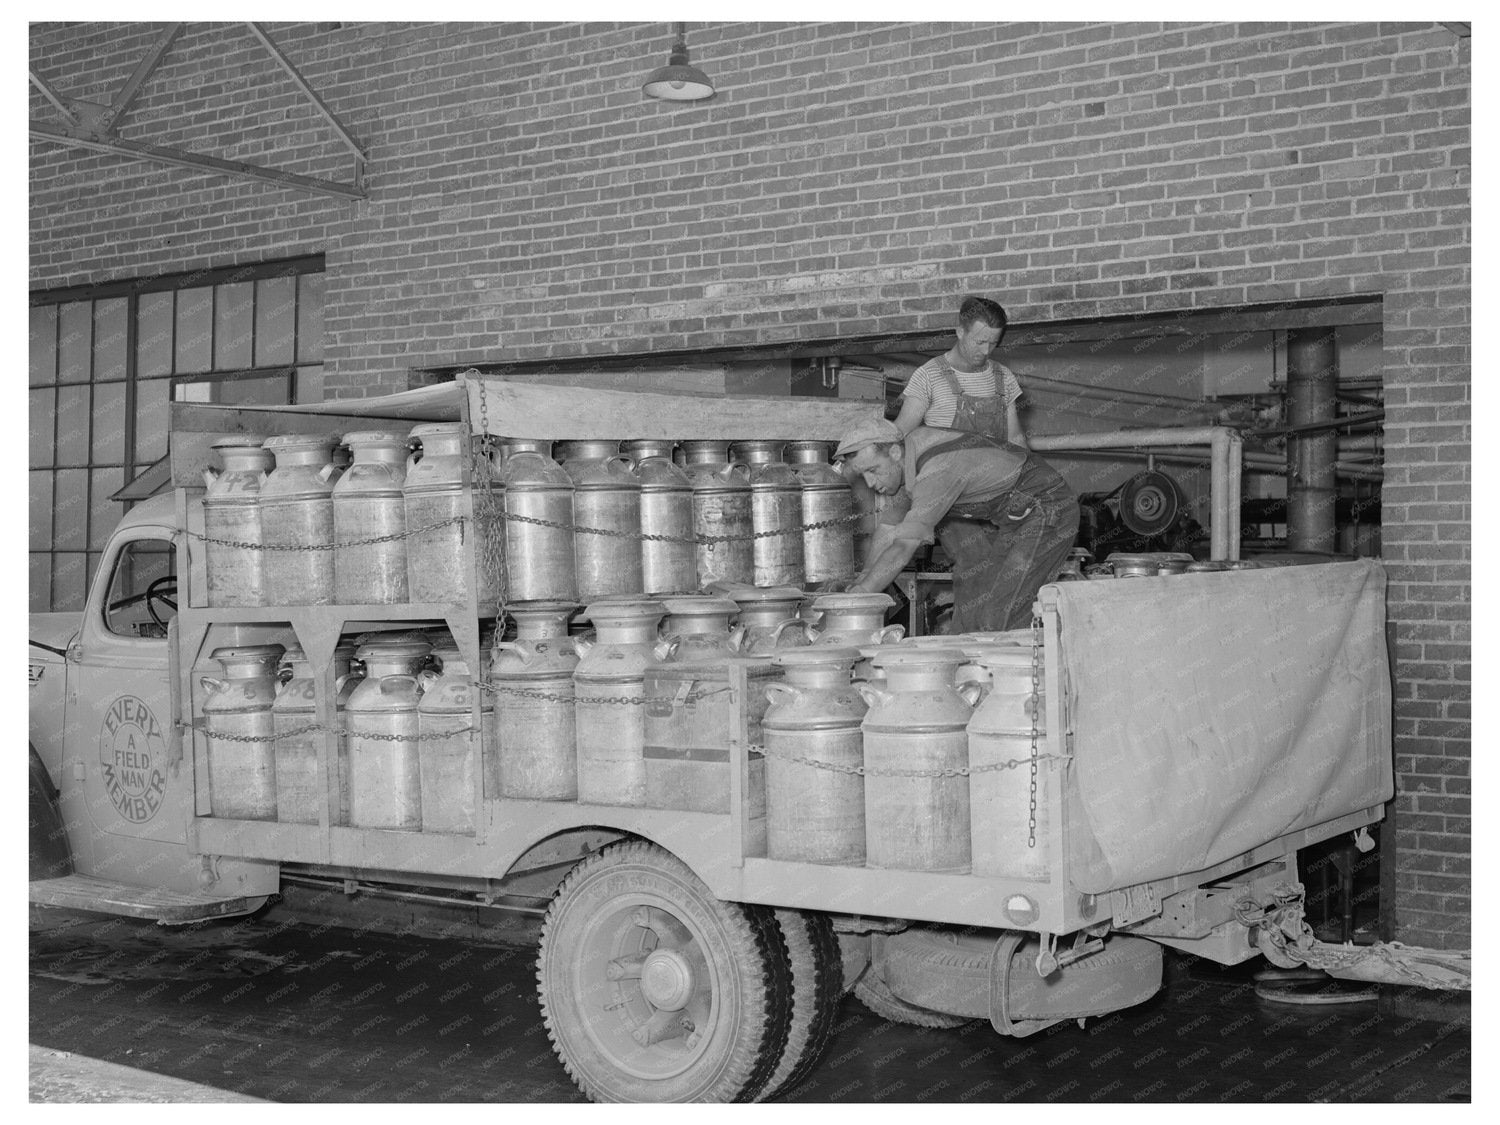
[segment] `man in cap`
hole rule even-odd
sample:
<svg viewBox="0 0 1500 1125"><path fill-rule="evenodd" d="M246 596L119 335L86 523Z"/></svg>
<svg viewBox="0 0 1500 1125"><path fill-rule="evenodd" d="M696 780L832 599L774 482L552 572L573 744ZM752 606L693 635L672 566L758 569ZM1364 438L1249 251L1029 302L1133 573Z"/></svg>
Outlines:
<svg viewBox="0 0 1500 1125"><path fill-rule="evenodd" d="M870 561L850 590L876 592L890 584L922 545L939 537L952 562L954 579L953 632L996 631L1023 628L1030 624L1032 604L1041 585L1055 578L1076 536L1079 514L1078 503L1060 476L1028 450L978 434L957 434L920 426L904 438L893 422L874 418L854 426L834 453L879 495L896 497L873 536Z"/></svg>

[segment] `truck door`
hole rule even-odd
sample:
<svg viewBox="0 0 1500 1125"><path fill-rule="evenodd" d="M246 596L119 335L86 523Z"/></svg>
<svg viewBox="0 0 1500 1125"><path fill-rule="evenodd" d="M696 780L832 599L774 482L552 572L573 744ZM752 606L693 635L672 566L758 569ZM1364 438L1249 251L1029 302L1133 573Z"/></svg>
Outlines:
<svg viewBox="0 0 1500 1125"><path fill-rule="evenodd" d="M193 807L191 763L185 765L172 750L181 742L171 737L172 711L168 626L176 611L175 552L168 528L147 526L121 528L110 544L92 588L76 651L70 655L65 780L58 780L63 790L63 814L73 831L78 871L121 883L188 891L196 887L197 867L185 854L186 830Z"/></svg>

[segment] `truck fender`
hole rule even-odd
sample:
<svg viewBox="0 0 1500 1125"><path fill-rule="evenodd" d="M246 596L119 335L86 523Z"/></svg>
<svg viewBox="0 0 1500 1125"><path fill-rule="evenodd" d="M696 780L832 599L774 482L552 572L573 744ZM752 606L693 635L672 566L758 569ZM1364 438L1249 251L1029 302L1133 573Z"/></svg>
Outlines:
<svg viewBox="0 0 1500 1125"><path fill-rule="evenodd" d="M58 800L59 793L34 746L29 744L29 880L34 881L71 875L74 869L69 840Z"/></svg>

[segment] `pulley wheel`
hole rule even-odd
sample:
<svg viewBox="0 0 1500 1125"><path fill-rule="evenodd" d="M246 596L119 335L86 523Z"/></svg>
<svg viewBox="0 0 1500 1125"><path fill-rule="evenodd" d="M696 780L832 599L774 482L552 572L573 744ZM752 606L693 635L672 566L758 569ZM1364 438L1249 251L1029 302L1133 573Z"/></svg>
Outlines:
<svg viewBox="0 0 1500 1125"><path fill-rule="evenodd" d="M1171 478L1160 472L1149 470L1133 476L1121 489L1119 500L1120 518L1129 530L1139 535L1151 536L1160 534L1173 525L1182 511L1183 501L1181 490Z"/></svg>

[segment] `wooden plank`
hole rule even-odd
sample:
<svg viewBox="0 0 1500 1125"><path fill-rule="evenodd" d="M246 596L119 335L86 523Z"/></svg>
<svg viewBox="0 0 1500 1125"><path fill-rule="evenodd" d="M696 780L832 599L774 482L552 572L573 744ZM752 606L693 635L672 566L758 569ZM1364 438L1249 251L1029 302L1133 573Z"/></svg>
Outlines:
<svg viewBox="0 0 1500 1125"><path fill-rule="evenodd" d="M551 440L594 438L635 438L737 440L759 438L837 440L859 420L879 415L881 406L868 402L802 397L675 394L522 383L486 376L459 376L468 395L470 416L477 421L486 417L490 434Z"/></svg>

